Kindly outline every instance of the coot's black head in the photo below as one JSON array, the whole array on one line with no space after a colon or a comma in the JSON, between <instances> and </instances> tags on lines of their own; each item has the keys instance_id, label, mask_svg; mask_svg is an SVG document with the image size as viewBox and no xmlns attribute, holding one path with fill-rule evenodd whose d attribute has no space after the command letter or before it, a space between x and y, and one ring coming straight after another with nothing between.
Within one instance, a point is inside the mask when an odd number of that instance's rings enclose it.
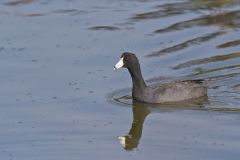
<instances>
[{"instance_id":1,"label":"coot's black head","mask_svg":"<svg viewBox=\"0 0 240 160\"><path fill-rule=\"evenodd\" d=\"M133 68L139 65L138 59L137 58L135 54L128 52L124 52L121 56L119 61L118 62L114 67L114 69L125 68Z\"/></svg>"}]
</instances>

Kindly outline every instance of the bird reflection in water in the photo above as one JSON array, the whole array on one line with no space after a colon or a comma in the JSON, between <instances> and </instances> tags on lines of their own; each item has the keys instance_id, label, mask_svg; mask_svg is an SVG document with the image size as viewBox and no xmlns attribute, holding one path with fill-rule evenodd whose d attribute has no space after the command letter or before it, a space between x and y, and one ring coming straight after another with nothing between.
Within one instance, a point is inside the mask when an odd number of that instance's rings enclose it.
<instances>
[{"instance_id":1,"label":"bird reflection in water","mask_svg":"<svg viewBox=\"0 0 240 160\"><path fill-rule=\"evenodd\" d=\"M120 143L124 149L129 150L133 150L131 149L137 148L138 144L142 134L143 126L145 119L150 112L150 110L147 106L146 104L134 102L133 105L132 111L133 113L133 119L131 128L128 134L124 136L119 136L118 138L120 141Z\"/></svg>"},{"instance_id":2,"label":"bird reflection in water","mask_svg":"<svg viewBox=\"0 0 240 160\"><path fill-rule=\"evenodd\" d=\"M195 110L199 110L206 109L204 106L209 103L208 98L207 96L199 98L193 101L187 101L180 104L163 104L165 105L159 104L149 104L133 101L132 111L133 113L133 119L131 128L128 134L124 136L119 136L118 138L121 145L124 149L129 151L134 149L137 148L142 135L143 128L144 122L146 118L150 113L151 112L169 112L179 110L188 109Z\"/></svg>"}]
</instances>

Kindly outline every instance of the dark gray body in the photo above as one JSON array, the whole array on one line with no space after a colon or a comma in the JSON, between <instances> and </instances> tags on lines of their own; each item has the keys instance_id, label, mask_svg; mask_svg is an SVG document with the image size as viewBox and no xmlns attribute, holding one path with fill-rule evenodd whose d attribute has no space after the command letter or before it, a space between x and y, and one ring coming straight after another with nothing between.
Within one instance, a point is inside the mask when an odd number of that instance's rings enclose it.
<instances>
[{"instance_id":1,"label":"dark gray body","mask_svg":"<svg viewBox=\"0 0 240 160\"><path fill-rule=\"evenodd\" d=\"M207 95L207 84L205 81L195 80L190 80L188 81L179 81L171 83L154 85L155 86L147 86L140 90L138 89L133 89L132 93L133 99L143 102L148 103L167 103L183 101L197 98L202 97Z\"/></svg>"}]
</instances>

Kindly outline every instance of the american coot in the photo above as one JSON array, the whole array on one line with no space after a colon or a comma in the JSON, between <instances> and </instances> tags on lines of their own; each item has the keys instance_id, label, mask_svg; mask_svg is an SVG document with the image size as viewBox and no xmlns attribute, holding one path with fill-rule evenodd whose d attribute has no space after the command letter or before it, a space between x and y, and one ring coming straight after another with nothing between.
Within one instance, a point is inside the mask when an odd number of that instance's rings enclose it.
<instances>
[{"instance_id":1,"label":"american coot","mask_svg":"<svg viewBox=\"0 0 240 160\"><path fill-rule=\"evenodd\" d=\"M132 91L132 95L133 99L141 102L150 103L169 103L182 101L201 97L207 95L207 84L205 81L201 80L192 80L178 81L171 83L162 84L151 86L147 86L142 76L142 75L139 62L135 54L127 52L126 52L122 54L120 59L118 63L114 66L114 69L118 69L123 67L128 69L129 72L132 78L132 85L133 83Z\"/></svg>"}]
</instances>

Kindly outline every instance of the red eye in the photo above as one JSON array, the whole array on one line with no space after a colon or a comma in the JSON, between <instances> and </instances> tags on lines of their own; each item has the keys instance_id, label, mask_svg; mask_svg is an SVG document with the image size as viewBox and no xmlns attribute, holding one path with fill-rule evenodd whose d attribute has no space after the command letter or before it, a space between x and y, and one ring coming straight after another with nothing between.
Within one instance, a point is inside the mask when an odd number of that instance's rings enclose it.
<instances>
[{"instance_id":1,"label":"red eye","mask_svg":"<svg viewBox=\"0 0 240 160\"><path fill-rule=\"evenodd\" d=\"M128 56L124 56L124 60L128 61L129 59L129 57Z\"/></svg>"}]
</instances>

